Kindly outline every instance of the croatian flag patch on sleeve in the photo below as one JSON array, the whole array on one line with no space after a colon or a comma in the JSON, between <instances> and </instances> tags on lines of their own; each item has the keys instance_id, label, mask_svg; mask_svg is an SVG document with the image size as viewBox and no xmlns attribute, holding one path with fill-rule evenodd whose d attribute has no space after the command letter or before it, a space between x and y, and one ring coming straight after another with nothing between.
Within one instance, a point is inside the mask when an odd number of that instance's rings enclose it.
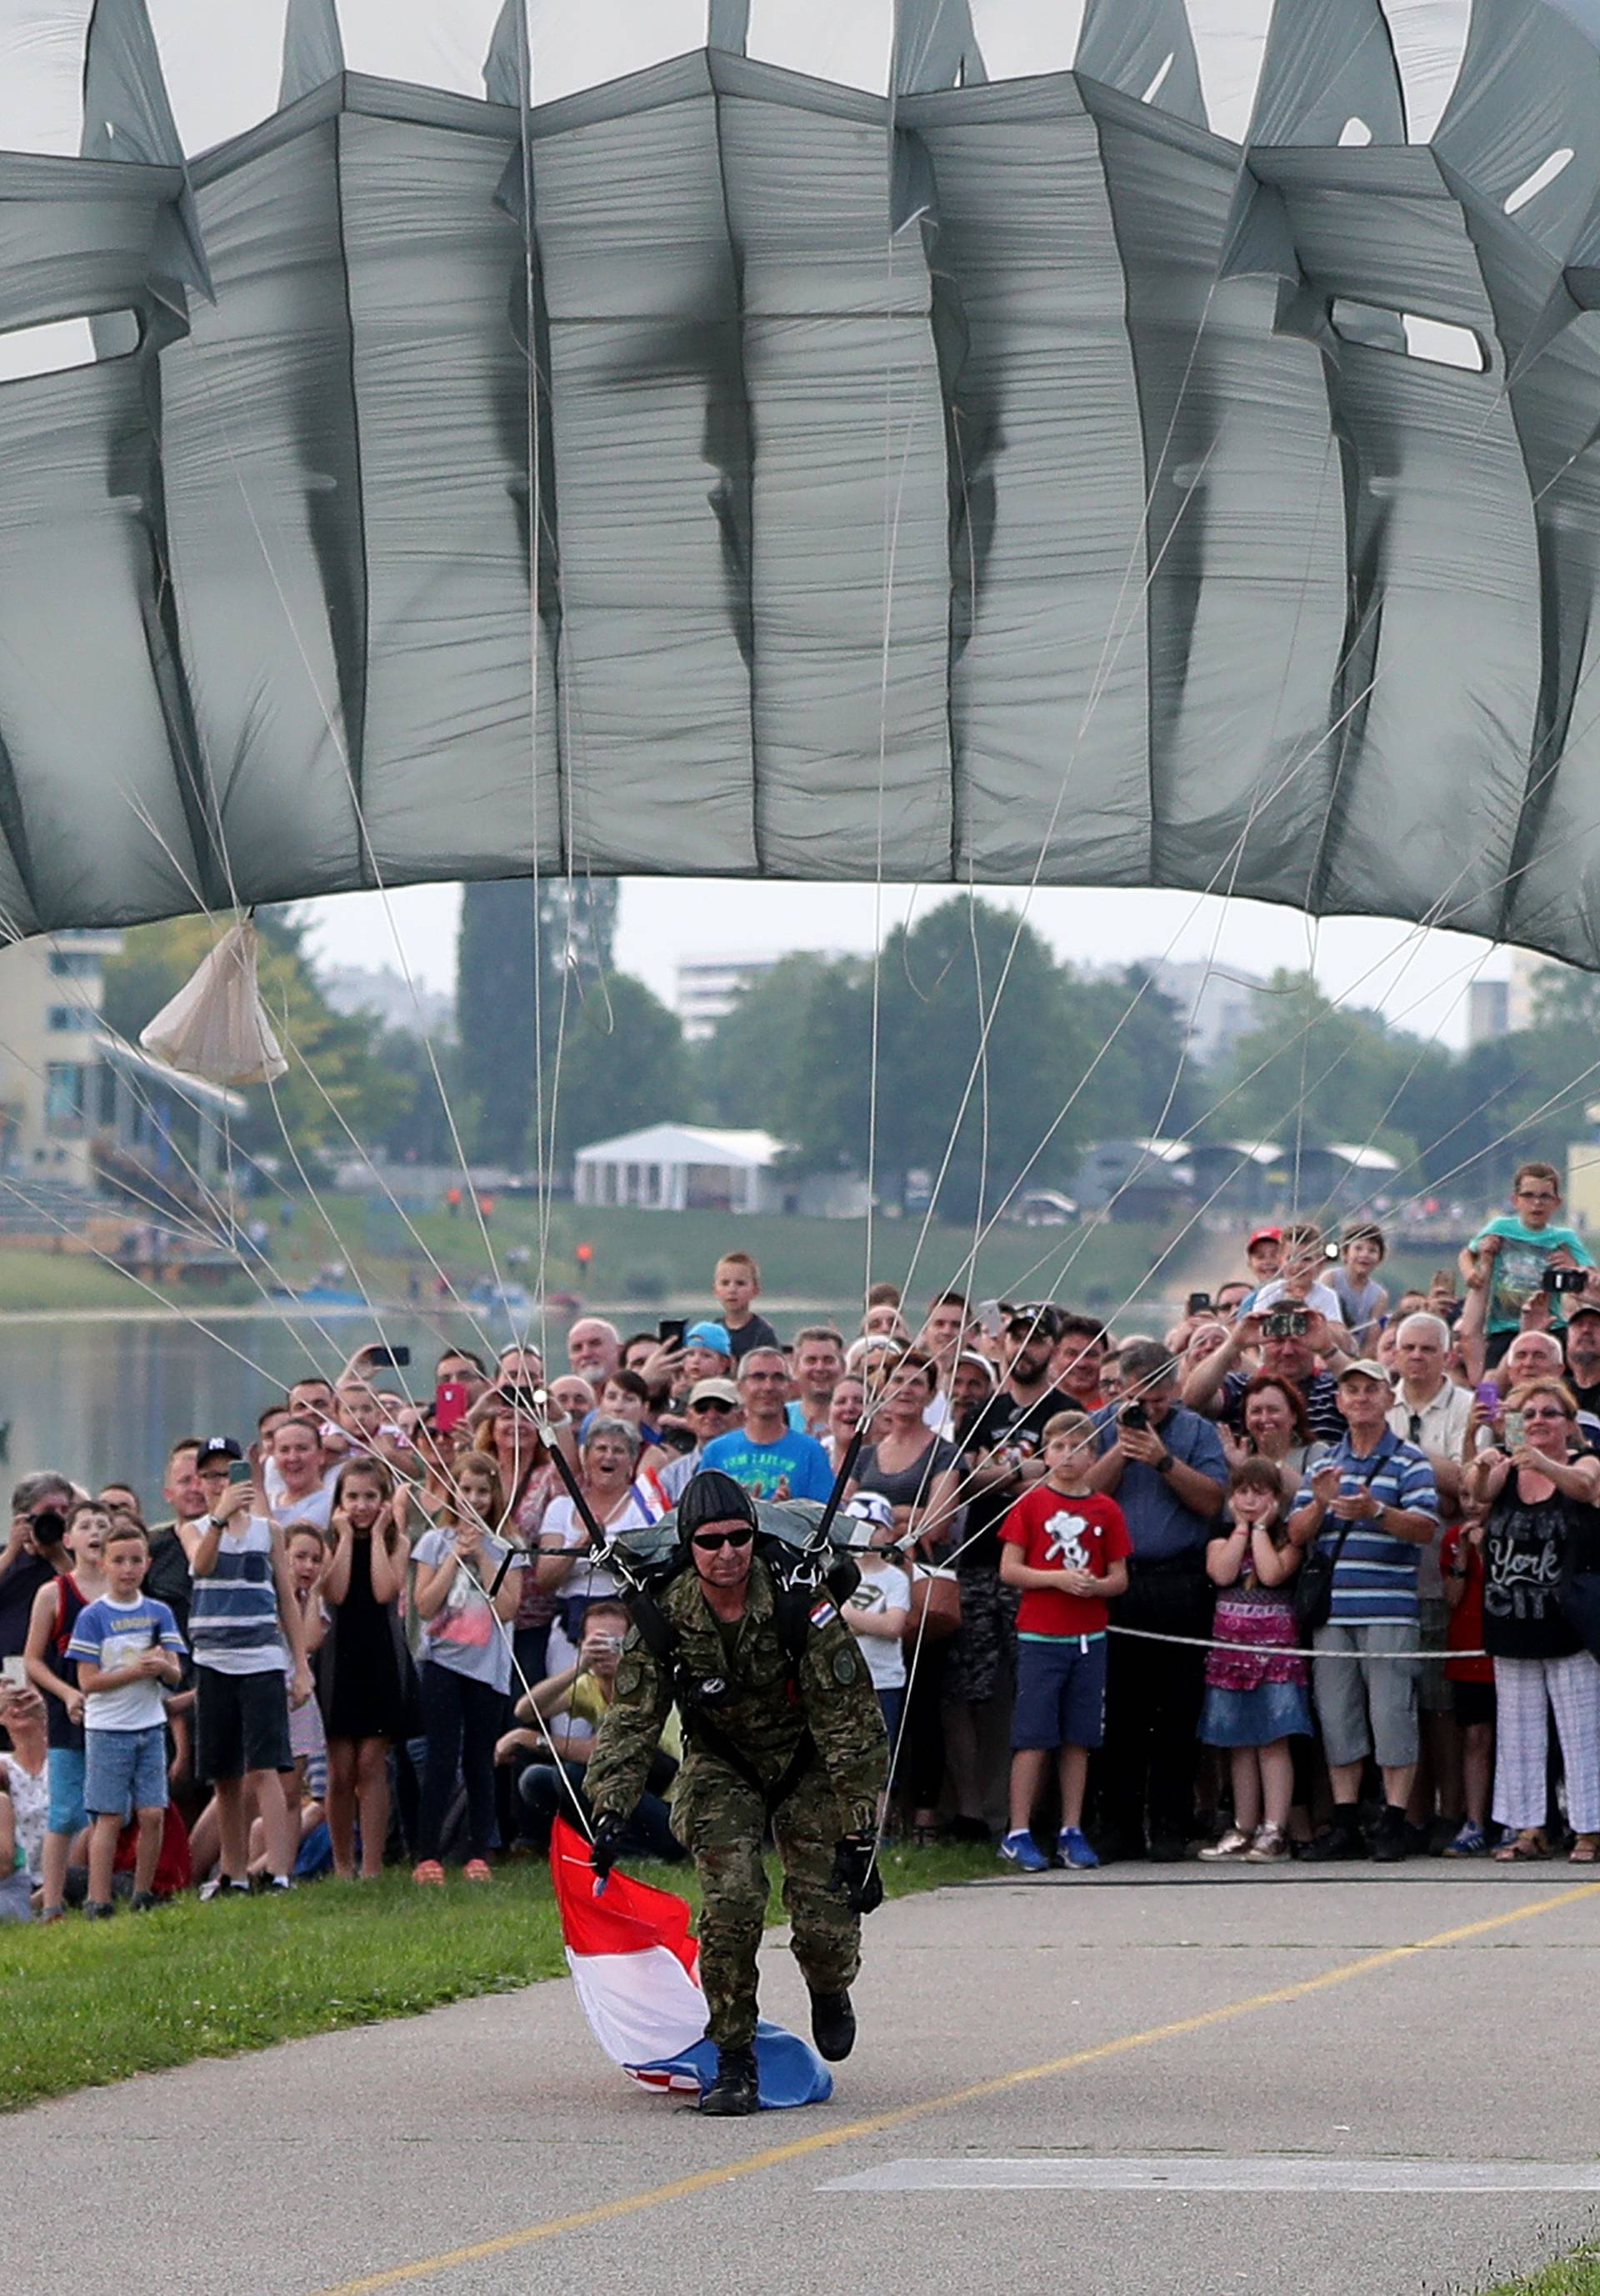
<instances>
[{"instance_id":1,"label":"croatian flag patch on sleeve","mask_svg":"<svg viewBox=\"0 0 1600 2296\"><path fill-rule=\"evenodd\" d=\"M816 1604L808 1615L813 1626L820 1628L836 1618L838 1614L834 1605L825 1597Z\"/></svg>"}]
</instances>

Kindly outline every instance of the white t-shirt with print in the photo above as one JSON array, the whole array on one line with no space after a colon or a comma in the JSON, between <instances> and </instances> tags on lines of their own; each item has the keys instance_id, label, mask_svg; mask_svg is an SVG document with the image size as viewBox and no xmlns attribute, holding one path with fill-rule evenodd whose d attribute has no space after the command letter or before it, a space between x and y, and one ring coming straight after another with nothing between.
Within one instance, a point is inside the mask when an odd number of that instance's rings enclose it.
<instances>
[{"instance_id":1,"label":"white t-shirt with print","mask_svg":"<svg viewBox=\"0 0 1600 2296\"><path fill-rule=\"evenodd\" d=\"M904 1570L892 1564L874 1565L863 1557L861 1584L842 1606L847 1625L857 1618L910 1608L910 1582ZM907 1677L903 1642L877 1634L858 1635L858 1644L875 1689L902 1688Z\"/></svg>"}]
</instances>

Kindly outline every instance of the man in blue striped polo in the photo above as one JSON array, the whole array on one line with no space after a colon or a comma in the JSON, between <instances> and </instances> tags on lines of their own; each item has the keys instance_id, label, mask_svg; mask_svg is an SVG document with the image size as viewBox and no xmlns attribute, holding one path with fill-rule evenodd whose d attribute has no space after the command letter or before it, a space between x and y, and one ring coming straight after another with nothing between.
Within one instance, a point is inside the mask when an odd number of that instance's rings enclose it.
<instances>
[{"instance_id":1,"label":"man in blue striped polo","mask_svg":"<svg viewBox=\"0 0 1600 2296\"><path fill-rule=\"evenodd\" d=\"M189 1626L195 1685L195 1775L214 1786L221 1849L219 1872L201 1889L202 1899L247 1893L250 1795L262 1819L270 1886L287 1890L295 1853L296 1830L283 1792L281 1774L293 1767L288 1735L288 1706L303 1702L313 1693L301 1616L286 1562L283 1541L235 1441L217 1435L201 1443L195 1466L209 1507L205 1516L182 1528L193 1577Z\"/></svg>"},{"instance_id":2,"label":"man in blue striped polo","mask_svg":"<svg viewBox=\"0 0 1600 2296\"><path fill-rule=\"evenodd\" d=\"M1437 1533L1439 1505L1433 1471L1423 1449L1396 1436L1386 1418L1393 1399L1390 1376L1376 1360L1360 1357L1344 1365L1335 1390L1347 1432L1304 1476L1287 1529L1295 1546L1336 1548L1329 1621L1315 1634L1312 1682L1334 1801L1333 1827L1304 1853L1317 1859L1366 1857L1368 1848L1359 1828L1358 1805L1365 1761L1374 1752L1383 1775L1385 1806L1372 1839L1371 1854L1380 1861L1395 1862L1407 1855L1405 1816L1418 1755L1417 1698L1419 1660L1407 1654L1418 1650L1418 1567L1422 1550Z\"/></svg>"}]
</instances>

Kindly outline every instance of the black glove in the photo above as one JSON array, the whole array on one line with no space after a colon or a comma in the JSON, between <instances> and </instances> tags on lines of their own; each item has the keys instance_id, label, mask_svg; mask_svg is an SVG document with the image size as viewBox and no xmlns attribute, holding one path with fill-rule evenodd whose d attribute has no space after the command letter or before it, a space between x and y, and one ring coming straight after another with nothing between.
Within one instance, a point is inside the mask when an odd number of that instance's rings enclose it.
<instances>
[{"instance_id":1,"label":"black glove","mask_svg":"<svg viewBox=\"0 0 1600 2296\"><path fill-rule=\"evenodd\" d=\"M876 1843L871 1835L859 1834L843 1837L837 1841L832 1878L833 1885L844 1891L851 1912L858 1916L869 1914L882 1903L883 1887L875 1856Z\"/></svg>"},{"instance_id":2,"label":"black glove","mask_svg":"<svg viewBox=\"0 0 1600 2296\"><path fill-rule=\"evenodd\" d=\"M603 1889L619 1853L624 1829L624 1821L613 1813L605 1813L595 1818L590 1853L590 1860L597 1893Z\"/></svg>"}]
</instances>

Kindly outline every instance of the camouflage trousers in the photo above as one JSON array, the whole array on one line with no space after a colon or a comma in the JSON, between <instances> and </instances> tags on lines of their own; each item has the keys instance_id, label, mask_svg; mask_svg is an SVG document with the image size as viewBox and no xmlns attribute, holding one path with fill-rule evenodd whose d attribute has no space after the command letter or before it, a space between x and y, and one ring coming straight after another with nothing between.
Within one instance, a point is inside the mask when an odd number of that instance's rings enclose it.
<instances>
[{"instance_id":1,"label":"camouflage trousers","mask_svg":"<svg viewBox=\"0 0 1600 2296\"><path fill-rule=\"evenodd\" d=\"M697 1756L692 1784L681 1780L674 1808L674 1830L693 1857L702 1891L699 1971L708 2008L707 2036L721 2048L751 2045L757 2025L758 1959L769 1891L761 1849L767 1817L760 1798L731 1771ZM854 1981L859 1964L859 1920L832 1878L835 1849L847 1823L824 1772L815 1766L775 1814L772 1828L784 1874L783 1899L792 1929L792 1949L809 1988L817 1992L841 1992Z\"/></svg>"}]
</instances>

